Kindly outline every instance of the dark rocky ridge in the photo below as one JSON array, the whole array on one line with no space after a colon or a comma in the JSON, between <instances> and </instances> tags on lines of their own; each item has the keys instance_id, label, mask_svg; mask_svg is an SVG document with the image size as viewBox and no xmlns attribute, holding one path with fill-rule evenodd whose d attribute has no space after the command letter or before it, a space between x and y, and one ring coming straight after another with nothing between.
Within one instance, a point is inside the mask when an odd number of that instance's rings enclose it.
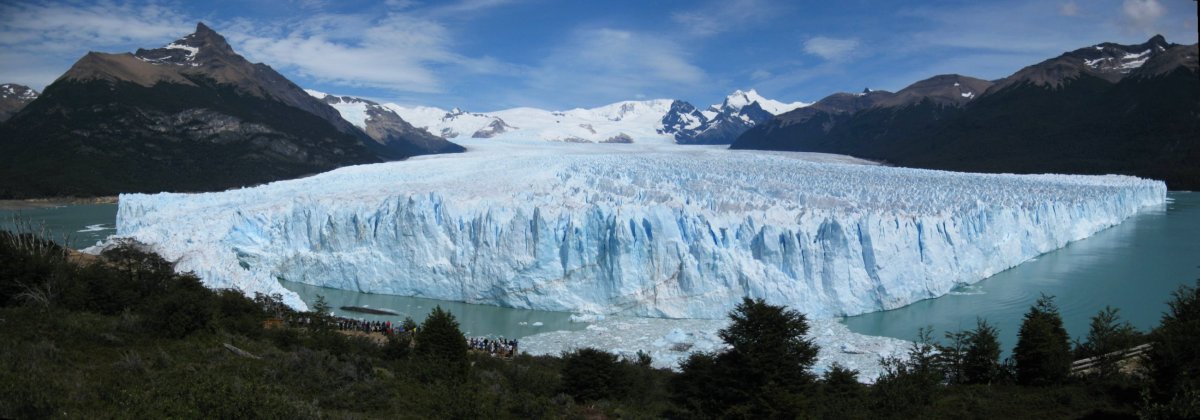
<instances>
[{"instance_id":1,"label":"dark rocky ridge","mask_svg":"<svg viewBox=\"0 0 1200 420\"><path fill-rule=\"evenodd\" d=\"M823 152L845 154L906 166L964 171L1033 173L1128 174L1165 180L1172 189L1200 189L1200 123L1200 86L1195 59L1197 46L1172 45L1157 36L1142 44L1126 45L1107 43L1076 50L1025 68L987 88L985 92L960 104L948 103L927 92L900 101L895 93L876 100L849 94L832 95L814 105L784 114L745 133L733 144L732 148ZM916 83L900 92L917 91L916 86L942 84L937 77ZM975 80L975 90L986 84Z\"/></svg>"},{"instance_id":2,"label":"dark rocky ridge","mask_svg":"<svg viewBox=\"0 0 1200 420\"><path fill-rule=\"evenodd\" d=\"M89 53L50 86L44 93L0 127L0 197L79 196L113 195L124 192L189 191L219 190L316 173L347 165L378 162L431 152L423 145L400 134L380 143L341 118L335 109L311 96L268 66L251 63L235 53L220 35L200 23L195 32L162 48L122 54Z\"/></svg>"}]
</instances>

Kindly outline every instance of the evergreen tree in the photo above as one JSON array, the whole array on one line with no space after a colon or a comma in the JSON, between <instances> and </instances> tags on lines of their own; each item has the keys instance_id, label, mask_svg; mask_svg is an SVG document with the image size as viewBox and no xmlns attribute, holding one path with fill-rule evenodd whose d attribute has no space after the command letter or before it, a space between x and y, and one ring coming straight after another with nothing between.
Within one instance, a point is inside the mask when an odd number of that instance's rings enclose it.
<instances>
[{"instance_id":1,"label":"evergreen tree","mask_svg":"<svg viewBox=\"0 0 1200 420\"><path fill-rule=\"evenodd\" d=\"M1001 352L997 329L990 325L985 319L977 318L977 325L975 329L967 332L965 338L966 346L963 356L962 370L963 378L962 382L968 384L988 384L999 380L1002 376L1002 369L999 359Z\"/></svg>"},{"instance_id":2,"label":"evergreen tree","mask_svg":"<svg viewBox=\"0 0 1200 420\"><path fill-rule=\"evenodd\" d=\"M693 415L745 417L797 417L805 411L806 396L816 379L808 370L816 360L818 347L804 337L808 330L807 318L802 314L781 306L768 305L762 299L754 300L747 298L730 313L732 323L717 334L731 347L728 351L716 354L694 354L682 364L683 373L672 381L673 400Z\"/></svg>"},{"instance_id":3,"label":"evergreen tree","mask_svg":"<svg viewBox=\"0 0 1200 420\"><path fill-rule=\"evenodd\" d=\"M945 335L947 344L943 345L936 345L937 351L936 358L937 362L944 373L946 381L951 384L957 384L966 383L964 368L964 364L965 360L970 331L959 331L955 332L947 332Z\"/></svg>"},{"instance_id":4,"label":"evergreen tree","mask_svg":"<svg viewBox=\"0 0 1200 420\"><path fill-rule=\"evenodd\" d=\"M907 358L889 357L880 360L883 371L872 390L874 394L877 412L887 413L900 418L921 418L921 412L932 403L939 388L945 377L942 359L938 356L937 347L932 341L931 330L922 327L918 332L918 339L910 348Z\"/></svg>"},{"instance_id":5,"label":"evergreen tree","mask_svg":"<svg viewBox=\"0 0 1200 420\"><path fill-rule=\"evenodd\" d=\"M1200 278L1195 287L1183 286L1173 293L1174 299L1168 303L1168 310L1161 318L1160 325L1151 332L1150 339L1152 346L1148 359L1148 363L1154 388L1152 396L1156 403L1159 412L1172 416L1186 417L1191 416L1200 417Z\"/></svg>"},{"instance_id":6,"label":"evergreen tree","mask_svg":"<svg viewBox=\"0 0 1200 420\"><path fill-rule=\"evenodd\" d=\"M592 348L583 348L562 355L564 363L562 371L562 382L563 392L573 397L578 401L590 401L606 399L622 396L628 388L625 372L616 355Z\"/></svg>"},{"instance_id":7,"label":"evergreen tree","mask_svg":"<svg viewBox=\"0 0 1200 420\"><path fill-rule=\"evenodd\" d=\"M468 347L465 337L459 328L459 324L450 312L442 310L440 306L436 306L422 324L416 338L415 354L433 359L454 362L461 362L465 360Z\"/></svg>"},{"instance_id":8,"label":"evergreen tree","mask_svg":"<svg viewBox=\"0 0 1200 420\"><path fill-rule=\"evenodd\" d=\"M818 347L804 337L809 329L805 315L781 306L768 305L762 299L754 300L745 298L730 314L732 322L728 327L717 332L723 341L732 347L729 354L745 368L746 380L751 383L775 383L795 391L802 389L813 382L815 378L807 371L816 361Z\"/></svg>"},{"instance_id":9,"label":"evergreen tree","mask_svg":"<svg viewBox=\"0 0 1200 420\"><path fill-rule=\"evenodd\" d=\"M1061 383L1068 377L1072 360L1068 334L1063 326L1062 320L1052 296L1042 295L1026 314L1018 334L1018 342L1013 351L1018 384L1027 385L1045 385Z\"/></svg>"},{"instance_id":10,"label":"evergreen tree","mask_svg":"<svg viewBox=\"0 0 1200 420\"><path fill-rule=\"evenodd\" d=\"M419 325L410 317L406 317L402 322L401 327L404 332L409 334L413 334Z\"/></svg>"},{"instance_id":11,"label":"evergreen tree","mask_svg":"<svg viewBox=\"0 0 1200 420\"><path fill-rule=\"evenodd\" d=\"M822 376L820 383L821 418L858 419L865 419L870 417L869 411L864 403L866 396L866 386L859 382L858 377L859 371L844 367L839 364L835 363Z\"/></svg>"},{"instance_id":12,"label":"evergreen tree","mask_svg":"<svg viewBox=\"0 0 1200 420\"><path fill-rule=\"evenodd\" d=\"M1089 331L1085 341L1076 346L1075 353L1075 358L1079 359L1088 358L1099 358L1095 374L1101 377L1108 377L1120 371L1117 363L1121 358L1121 351L1134 347L1142 340L1141 335L1134 327L1127 322L1121 322L1118 309L1107 306L1091 319Z\"/></svg>"},{"instance_id":13,"label":"evergreen tree","mask_svg":"<svg viewBox=\"0 0 1200 420\"><path fill-rule=\"evenodd\" d=\"M331 307L323 295L317 295L316 301L311 309L310 316L312 321L310 327L317 331L325 331L332 328L332 320L330 316L331 311Z\"/></svg>"}]
</instances>

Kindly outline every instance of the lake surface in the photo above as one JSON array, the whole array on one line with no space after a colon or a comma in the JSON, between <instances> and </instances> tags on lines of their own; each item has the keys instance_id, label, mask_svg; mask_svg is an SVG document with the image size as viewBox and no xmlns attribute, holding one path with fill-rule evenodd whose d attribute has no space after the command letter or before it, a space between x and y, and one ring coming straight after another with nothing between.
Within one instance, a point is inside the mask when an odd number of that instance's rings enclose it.
<instances>
[{"instance_id":1,"label":"lake surface","mask_svg":"<svg viewBox=\"0 0 1200 420\"><path fill-rule=\"evenodd\" d=\"M323 296L333 309L334 314L348 318L400 322L407 316L420 323L435 306L451 312L460 324L460 329L468 336L481 337L485 336L513 338L521 338L531 335L550 331L579 330L586 328L586 324L570 322L570 313L516 309L401 296L363 293L320 287L294 282L280 281L284 287L295 292L311 307L317 300L318 296ZM400 315L376 315L340 310L341 305L392 310Z\"/></svg>"},{"instance_id":2,"label":"lake surface","mask_svg":"<svg viewBox=\"0 0 1200 420\"><path fill-rule=\"evenodd\" d=\"M939 340L945 332L974 328L976 317L983 317L1001 330L1001 340L1006 352L1014 345L1022 316L1041 294L1055 295L1069 333L1076 338L1086 334L1090 317L1108 304L1121 309L1121 316L1143 331L1157 324L1172 291L1184 284L1192 285L1200 275L1200 193L1172 192L1166 205L1146 210L1117 226L942 297L918 302L903 308L846 318L844 322L854 332L912 340L921 326L931 326ZM283 286L298 293L311 306L321 294L334 308L334 313L353 318L400 321L405 315L419 321L437 304L453 312L468 335L519 338L542 332L583 329L586 324L570 322L568 313L523 310L396 296L358 293L283 281ZM92 204L0 211L0 225L8 229L15 214L37 226L43 224L57 239L69 234L72 247L88 246L114 232L116 204ZM384 316L341 311L339 306L363 306L393 310L401 316Z\"/></svg>"},{"instance_id":3,"label":"lake surface","mask_svg":"<svg viewBox=\"0 0 1200 420\"><path fill-rule=\"evenodd\" d=\"M1000 339L1006 354L1016 344L1016 336L1023 316L1042 293L1054 296L1068 331L1074 339L1086 336L1091 317L1107 305L1119 308L1121 317L1143 331L1157 325L1172 293L1182 284L1193 285L1200 276L1200 192L1173 192L1168 194L1168 204L1157 208L1147 209L1117 226L1037 258L946 296L919 302L895 310L866 314L845 319L845 324L854 332L913 340L920 326L933 326L935 338L941 339L945 332L975 328L976 317L983 317L1000 329Z\"/></svg>"},{"instance_id":4,"label":"lake surface","mask_svg":"<svg viewBox=\"0 0 1200 420\"><path fill-rule=\"evenodd\" d=\"M40 233L44 227L47 236L61 244L66 237L68 246L75 248L81 248L93 245L97 242L114 233L117 208L117 204L80 204L78 205L50 205L17 209L0 207L0 229L13 230L15 223L25 225Z\"/></svg>"}]
</instances>

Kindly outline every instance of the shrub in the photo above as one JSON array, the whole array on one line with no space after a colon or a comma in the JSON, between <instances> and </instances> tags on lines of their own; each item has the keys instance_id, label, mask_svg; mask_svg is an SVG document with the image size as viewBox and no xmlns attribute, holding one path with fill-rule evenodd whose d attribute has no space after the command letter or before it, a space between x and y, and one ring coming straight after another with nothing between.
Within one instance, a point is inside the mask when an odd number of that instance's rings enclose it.
<instances>
[{"instance_id":1,"label":"shrub","mask_svg":"<svg viewBox=\"0 0 1200 420\"><path fill-rule=\"evenodd\" d=\"M582 348L562 355L564 363L562 370L562 392L572 396L578 401L590 401L621 397L628 388L628 381L617 356L613 354L592 348Z\"/></svg>"}]
</instances>

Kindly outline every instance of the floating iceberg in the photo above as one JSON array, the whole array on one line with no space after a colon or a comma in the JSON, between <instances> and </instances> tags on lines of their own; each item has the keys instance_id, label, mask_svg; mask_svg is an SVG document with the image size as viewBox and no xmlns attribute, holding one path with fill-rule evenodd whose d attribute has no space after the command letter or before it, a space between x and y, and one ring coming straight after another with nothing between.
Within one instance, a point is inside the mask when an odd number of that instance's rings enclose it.
<instances>
[{"instance_id":1,"label":"floating iceberg","mask_svg":"<svg viewBox=\"0 0 1200 420\"><path fill-rule=\"evenodd\" d=\"M120 196L116 235L143 242L185 271L194 271L210 286L282 294L291 306L305 307L298 297L280 286L278 278L333 288L543 310L669 318L723 318L745 295L789 306L818 319L890 309L942 295L1118 223L1145 207L1165 202L1164 183L1123 176L972 174L878 166L844 156L661 145L530 144L492 140L466 143L468 153L420 157L405 161L344 168L306 178L217 193Z\"/></svg>"}]
</instances>

